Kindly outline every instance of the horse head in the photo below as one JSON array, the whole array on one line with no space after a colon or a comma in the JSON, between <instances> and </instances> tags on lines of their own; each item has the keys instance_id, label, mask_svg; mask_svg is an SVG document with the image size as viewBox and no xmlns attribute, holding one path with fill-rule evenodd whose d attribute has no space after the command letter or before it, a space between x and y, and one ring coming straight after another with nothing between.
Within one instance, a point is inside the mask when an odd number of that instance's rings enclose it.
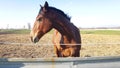
<instances>
[{"instance_id":1,"label":"horse head","mask_svg":"<svg viewBox=\"0 0 120 68\"><path fill-rule=\"evenodd\" d=\"M41 8L38 15L37 15L36 19L34 23L34 25L30 33L31 39L33 43L34 41L34 43L38 42L41 37L48 32L53 28L52 23L48 17L49 13L48 11L49 7L48 3L46 1L44 5L45 6L41 6L40 4Z\"/></svg>"}]
</instances>

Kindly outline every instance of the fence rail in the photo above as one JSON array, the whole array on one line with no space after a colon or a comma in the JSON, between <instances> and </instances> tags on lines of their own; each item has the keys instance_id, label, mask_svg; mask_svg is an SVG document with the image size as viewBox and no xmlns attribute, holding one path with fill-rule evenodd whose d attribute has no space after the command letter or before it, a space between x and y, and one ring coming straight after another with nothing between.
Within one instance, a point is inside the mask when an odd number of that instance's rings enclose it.
<instances>
[{"instance_id":1,"label":"fence rail","mask_svg":"<svg viewBox=\"0 0 120 68\"><path fill-rule=\"evenodd\" d=\"M0 68L62 68L60 67L65 68L120 68L120 56L115 56L117 57L93 57L77 58L0 58Z\"/></svg>"},{"instance_id":2,"label":"fence rail","mask_svg":"<svg viewBox=\"0 0 120 68\"><path fill-rule=\"evenodd\" d=\"M13 42L0 42L0 45L4 44L5 45L45 45L49 46L50 45L55 45L50 43L49 45L49 43L45 44L41 44L37 43L36 44L32 43L19 43L15 42L17 43ZM120 45L120 43L88 43L86 44L60 44L63 45Z\"/></svg>"}]
</instances>

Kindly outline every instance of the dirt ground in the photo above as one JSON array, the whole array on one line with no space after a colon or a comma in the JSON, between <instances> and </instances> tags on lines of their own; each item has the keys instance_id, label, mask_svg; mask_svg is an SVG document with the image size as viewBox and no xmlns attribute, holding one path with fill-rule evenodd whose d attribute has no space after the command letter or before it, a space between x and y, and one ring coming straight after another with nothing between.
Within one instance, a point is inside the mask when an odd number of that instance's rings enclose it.
<instances>
[{"instance_id":1,"label":"dirt ground","mask_svg":"<svg viewBox=\"0 0 120 68\"><path fill-rule=\"evenodd\" d=\"M29 34L0 34L0 42L10 42L14 44L8 44L10 43L4 44L6 43L0 43L0 58L37 58L50 57L54 57L55 55L53 49L53 45L42 45L43 44L52 44L51 39L52 39L52 35L50 34L45 35L38 43L38 44L34 45L30 40ZM80 52L82 54L79 56L83 57L87 57L100 56L120 56L120 44L105 44L108 43L119 43L120 39L120 36L115 35L111 36L113 35L108 36L110 35L91 35L93 34L89 35L85 34L80 36L82 36L82 48ZM99 45L96 43L102 43L104 44L99 44ZM17 44L19 43L25 43L23 44ZM39 45L40 43L41 45Z\"/></svg>"}]
</instances>

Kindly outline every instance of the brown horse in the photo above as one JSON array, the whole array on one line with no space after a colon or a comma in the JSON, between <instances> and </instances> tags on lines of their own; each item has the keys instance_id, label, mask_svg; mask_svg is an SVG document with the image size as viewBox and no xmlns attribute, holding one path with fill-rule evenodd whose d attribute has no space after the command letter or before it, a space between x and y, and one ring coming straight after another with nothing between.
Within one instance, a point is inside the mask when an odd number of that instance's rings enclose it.
<instances>
[{"instance_id":1,"label":"brown horse","mask_svg":"<svg viewBox=\"0 0 120 68\"><path fill-rule=\"evenodd\" d=\"M70 22L70 17L69 17L62 11L56 8L52 7L49 6L47 2L45 2L44 6L41 6L41 8L37 17L32 30L31 33L30 32L32 42L36 43L37 42L38 42L41 37L48 32L53 28L55 29L54 35L53 38L54 49L57 57L79 57L80 55L81 43L81 39L79 29Z\"/></svg>"}]
</instances>

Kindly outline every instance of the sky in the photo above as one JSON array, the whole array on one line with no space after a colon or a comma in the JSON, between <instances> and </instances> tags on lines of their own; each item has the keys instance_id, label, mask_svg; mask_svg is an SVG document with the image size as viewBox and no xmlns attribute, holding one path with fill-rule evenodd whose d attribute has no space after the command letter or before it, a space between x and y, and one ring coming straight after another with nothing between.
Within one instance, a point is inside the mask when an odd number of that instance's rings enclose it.
<instances>
[{"instance_id":1,"label":"sky","mask_svg":"<svg viewBox=\"0 0 120 68\"><path fill-rule=\"evenodd\" d=\"M35 19L39 11L40 7L40 5L44 5L45 1L47 1L50 7L51 6L52 6L62 10L63 11L68 15L71 17L71 22L75 24L78 27L86 28L95 27L119 27L120 25L120 0L1 0L0 3L0 28L22 28L26 27L27 29L27 24L29 23L33 26Z\"/></svg>"}]
</instances>

